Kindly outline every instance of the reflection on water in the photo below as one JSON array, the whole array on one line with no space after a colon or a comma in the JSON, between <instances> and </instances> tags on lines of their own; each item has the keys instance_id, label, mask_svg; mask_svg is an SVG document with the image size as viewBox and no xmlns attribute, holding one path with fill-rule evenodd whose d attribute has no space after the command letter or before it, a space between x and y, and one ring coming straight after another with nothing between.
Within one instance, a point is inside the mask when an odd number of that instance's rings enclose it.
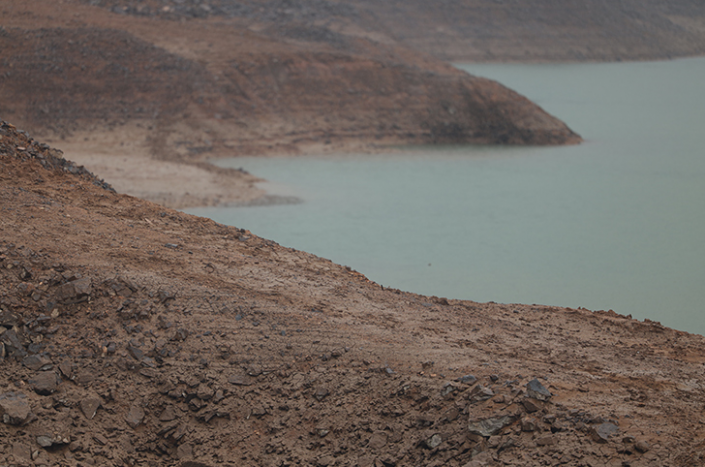
<instances>
[{"instance_id":1,"label":"reflection on water","mask_svg":"<svg viewBox=\"0 0 705 467\"><path fill-rule=\"evenodd\" d=\"M544 304L612 310L642 319L649 318L680 329L705 334L705 130L705 93L702 89L705 58L647 63L548 65L475 65L462 67L473 73L493 78L521 92L564 121L587 140L583 145L556 148L480 147L411 148L403 154L281 158L242 158L219 161L222 166L241 167L272 182L273 195L302 198L303 204L258 207L192 209L188 211L241 227L290 247L305 250L355 268L380 284L426 294L483 301Z\"/></svg>"}]
</instances>

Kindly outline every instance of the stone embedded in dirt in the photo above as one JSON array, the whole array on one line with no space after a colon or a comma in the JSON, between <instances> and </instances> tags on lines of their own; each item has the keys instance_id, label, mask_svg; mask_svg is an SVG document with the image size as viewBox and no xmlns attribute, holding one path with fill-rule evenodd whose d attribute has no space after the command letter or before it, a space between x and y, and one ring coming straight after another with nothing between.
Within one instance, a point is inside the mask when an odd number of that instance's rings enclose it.
<instances>
[{"instance_id":1,"label":"stone embedded in dirt","mask_svg":"<svg viewBox=\"0 0 705 467\"><path fill-rule=\"evenodd\" d=\"M176 452L176 457L181 460L193 458L193 448L190 443L185 443L178 446Z\"/></svg>"},{"instance_id":2,"label":"stone embedded in dirt","mask_svg":"<svg viewBox=\"0 0 705 467\"><path fill-rule=\"evenodd\" d=\"M58 367L60 371L66 378L71 379L73 375L73 366L70 360L64 360L59 363Z\"/></svg>"},{"instance_id":3,"label":"stone embedded in dirt","mask_svg":"<svg viewBox=\"0 0 705 467\"><path fill-rule=\"evenodd\" d=\"M144 358L144 352L135 346L131 345L128 345L127 349L130 355L136 360L141 362Z\"/></svg>"},{"instance_id":4,"label":"stone embedded in dirt","mask_svg":"<svg viewBox=\"0 0 705 467\"><path fill-rule=\"evenodd\" d=\"M231 375L228 379L228 383L238 386L249 386L252 384L252 380L249 376L241 374L234 374L236 375Z\"/></svg>"},{"instance_id":5,"label":"stone embedded in dirt","mask_svg":"<svg viewBox=\"0 0 705 467\"><path fill-rule=\"evenodd\" d=\"M429 449L434 449L442 444L443 440L440 434L435 434L430 437L424 440L424 445Z\"/></svg>"},{"instance_id":6,"label":"stone embedded in dirt","mask_svg":"<svg viewBox=\"0 0 705 467\"><path fill-rule=\"evenodd\" d=\"M476 385L478 386L473 387L468 396L471 403L481 402L489 399L494 396L494 392L490 388L486 387L481 384Z\"/></svg>"},{"instance_id":7,"label":"stone embedded in dirt","mask_svg":"<svg viewBox=\"0 0 705 467\"><path fill-rule=\"evenodd\" d=\"M646 453L650 448L649 444L645 441L637 441L634 446L637 451L641 453Z\"/></svg>"},{"instance_id":8,"label":"stone embedded in dirt","mask_svg":"<svg viewBox=\"0 0 705 467\"><path fill-rule=\"evenodd\" d=\"M97 398L90 397L81 400L79 404L81 410L85 417L90 420L94 418L97 412L98 408L102 405L102 401Z\"/></svg>"},{"instance_id":9,"label":"stone embedded in dirt","mask_svg":"<svg viewBox=\"0 0 705 467\"><path fill-rule=\"evenodd\" d=\"M74 382L79 385L84 387L90 385L94 381L96 376L94 372L83 370L74 378Z\"/></svg>"},{"instance_id":10,"label":"stone embedded in dirt","mask_svg":"<svg viewBox=\"0 0 705 467\"><path fill-rule=\"evenodd\" d=\"M605 422L596 427L591 429L590 433L594 441L601 443L607 443L612 435L619 431L619 427L613 423Z\"/></svg>"},{"instance_id":11,"label":"stone embedded in dirt","mask_svg":"<svg viewBox=\"0 0 705 467\"><path fill-rule=\"evenodd\" d=\"M167 422L172 421L176 419L178 415L175 409L171 406L170 406L166 408L165 408L159 417L159 420L163 422Z\"/></svg>"},{"instance_id":12,"label":"stone embedded in dirt","mask_svg":"<svg viewBox=\"0 0 705 467\"><path fill-rule=\"evenodd\" d=\"M516 421L516 417L512 415L506 415L499 417L495 417L479 420L469 421L468 428L470 433L479 435L485 437L489 437L497 433L504 428Z\"/></svg>"},{"instance_id":13,"label":"stone embedded in dirt","mask_svg":"<svg viewBox=\"0 0 705 467\"><path fill-rule=\"evenodd\" d=\"M327 388L323 387L320 387L315 390L314 395L314 396L318 401L322 401L324 398L328 396L329 392Z\"/></svg>"},{"instance_id":14,"label":"stone embedded in dirt","mask_svg":"<svg viewBox=\"0 0 705 467\"><path fill-rule=\"evenodd\" d=\"M533 432L539 430L539 422L536 418L532 417L525 417L521 419L521 427L522 431L527 432Z\"/></svg>"},{"instance_id":15,"label":"stone embedded in dirt","mask_svg":"<svg viewBox=\"0 0 705 467\"><path fill-rule=\"evenodd\" d=\"M37 442L40 446L45 448L49 447L53 445L52 438L53 437L45 435L41 435L36 438Z\"/></svg>"},{"instance_id":16,"label":"stone embedded in dirt","mask_svg":"<svg viewBox=\"0 0 705 467\"><path fill-rule=\"evenodd\" d=\"M37 436L36 440L38 444L42 447L47 448L54 446L58 446L65 445L70 443L70 437L56 434L52 436L50 435L41 435Z\"/></svg>"},{"instance_id":17,"label":"stone embedded in dirt","mask_svg":"<svg viewBox=\"0 0 705 467\"><path fill-rule=\"evenodd\" d=\"M533 400L528 398L521 400L521 402L525 409L528 413L532 413L536 412L542 408Z\"/></svg>"},{"instance_id":18,"label":"stone embedded in dirt","mask_svg":"<svg viewBox=\"0 0 705 467\"><path fill-rule=\"evenodd\" d=\"M537 400L542 401L548 401L552 395L536 378L527 383L527 392L528 396Z\"/></svg>"},{"instance_id":19,"label":"stone embedded in dirt","mask_svg":"<svg viewBox=\"0 0 705 467\"><path fill-rule=\"evenodd\" d=\"M125 417L125 420L133 429L138 427L143 421L145 416L145 413L143 409L133 404Z\"/></svg>"},{"instance_id":20,"label":"stone embedded in dirt","mask_svg":"<svg viewBox=\"0 0 705 467\"><path fill-rule=\"evenodd\" d=\"M473 384L477 381L477 378L473 375L470 374L457 378L457 381L461 383L466 384L472 385Z\"/></svg>"},{"instance_id":21,"label":"stone embedded in dirt","mask_svg":"<svg viewBox=\"0 0 705 467\"><path fill-rule=\"evenodd\" d=\"M60 379L54 371L41 371L28 381L31 386L38 395L50 395L56 391L60 382Z\"/></svg>"},{"instance_id":22,"label":"stone embedded in dirt","mask_svg":"<svg viewBox=\"0 0 705 467\"><path fill-rule=\"evenodd\" d=\"M0 413L3 423L10 425L21 426L30 421L34 417L24 394L12 392L8 392L6 393L0 394Z\"/></svg>"},{"instance_id":23,"label":"stone embedded in dirt","mask_svg":"<svg viewBox=\"0 0 705 467\"><path fill-rule=\"evenodd\" d=\"M205 401L210 399L214 396L215 392L215 391L206 384L201 383L198 387L196 394L197 398Z\"/></svg>"},{"instance_id":24,"label":"stone embedded in dirt","mask_svg":"<svg viewBox=\"0 0 705 467\"><path fill-rule=\"evenodd\" d=\"M23 365L28 368L34 371L45 370L50 370L53 368L51 360L48 357L40 355L31 355L26 357L22 361Z\"/></svg>"},{"instance_id":25,"label":"stone embedded in dirt","mask_svg":"<svg viewBox=\"0 0 705 467\"><path fill-rule=\"evenodd\" d=\"M16 326L22 326L22 320L20 316L13 312L9 311L0 311L0 326L3 326L7 328L12 328Z\"/></svg>"},{"instance_id":26,"label":"stone embedded in dirt","mask_svg":"<svg viewBox=\"0 0 705 467\"><path fill-rule=\"evenodd\" d=\"M55 291L54 298L55 301L61 303L75 303L81 301L86 300L91 293L92 289L90 278L83 278L81 279L75 280L62 285Z\"/></svg>"},{"instance_id":27,"label":"stone embedded in dirt","mask_svg":"<svg viewBox=\"0 0 705 467\"><path fill-rule=\"evenodd\" d=\"M22 342L21 336L19 335L15 329L8 329L0 335L0 343L4 344L5 351L7 356L14 357L23 357L27 355L25 348Z\"/></svg>"},{"instance_id":28,"label":"stone embedded in dirt","mask_svg":"<svg viewBox=\"0 0 705 467\"><path fill-rule=\"evenodd\" d=\"M448 397L458 390L456 386L451 383L445 383L441 390L441 396L444 397Z\"/></svg>"},{"instance_id":29,"label":"stone embedded in dirt","mask_svg":"<svg viewBox=\"0 0 705 467\"><path fill-rule=\"evenodd\" d=\"M545 436L537 438L536 441L537 446L549 446L557 444L557 439L552 435L545 435Z\"/></svg>"},{"instance_id":30,"label":"stone embedded in dirt","mask_svg":"<svg viewBox=\"0 0 705 467\"><path fill-rule=\"evenodd\" d=\"M382 431L377 431L372 434L368 443L367 448L374 450L378 450L382 448L387 444L388 438L387 434Z\"/></svg>"}]
</instances>

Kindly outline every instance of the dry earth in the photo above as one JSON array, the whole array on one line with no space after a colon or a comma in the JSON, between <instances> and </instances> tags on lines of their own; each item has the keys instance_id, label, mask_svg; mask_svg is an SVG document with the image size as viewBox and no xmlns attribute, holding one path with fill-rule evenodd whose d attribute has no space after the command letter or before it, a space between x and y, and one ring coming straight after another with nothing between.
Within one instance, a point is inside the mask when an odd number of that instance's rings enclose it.
<instances>
[{"instance_id":1,"label":"dry earth","mask_svg":"<svg viewBox=\"0 0 705 467\"><path fill-rule=\"evenodd\" d=\"M174 465L192 467L223 465L410 466L556 465L579 466L704 466L705 408L705 338L606 311L450 300L385 289L356 272L310 254L286 248L235 227L229 227L112 191L106 184L5 122L0 125L0 309L0 465Z\"/></svg>"}]
</instances>

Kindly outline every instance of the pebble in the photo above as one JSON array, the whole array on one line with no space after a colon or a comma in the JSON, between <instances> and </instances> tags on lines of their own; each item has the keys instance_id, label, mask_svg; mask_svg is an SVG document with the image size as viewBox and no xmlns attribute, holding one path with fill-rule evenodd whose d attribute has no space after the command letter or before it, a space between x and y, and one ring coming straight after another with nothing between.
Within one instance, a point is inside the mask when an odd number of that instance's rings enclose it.
<instances>
[{"instance_id":1,"label":"pebble","mask_svg":"<svg viewBox=\"0 0 705 467\"><path fill-rule=\"evenodd\" d=\"M442 444L443 440L440 434L435 434L425 440L424 442L425 446L429 449L434 449Z\"/></svg>"},{"instance_id":2,"label":"pebble","mask_svg":"<svg viewBox=\"0 0 705 467\"><path fill-rule=\"evenodd\" d=\"M650 447L648 443L644 441L637 441L634 446L637 451L641 453L645 453L649 451Z\"/></svg>"}]
</instances>

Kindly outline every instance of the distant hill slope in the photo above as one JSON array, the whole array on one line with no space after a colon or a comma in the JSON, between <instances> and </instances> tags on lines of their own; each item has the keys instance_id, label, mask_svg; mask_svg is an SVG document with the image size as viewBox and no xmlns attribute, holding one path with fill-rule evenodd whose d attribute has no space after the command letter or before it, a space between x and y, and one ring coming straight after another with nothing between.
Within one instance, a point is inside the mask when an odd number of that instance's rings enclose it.
<instances>
[{"instance_id":1,"label":"distant hill slope","mask_svg":"<svg viewBox=\"0 0 705 467\"><path fill-rule=\"evenodd\" d=\"M294 153L304 150L333 151L393 144L466 143L497 144L567 144L580 142L580 137L563 124L526 99L496 83L467 75L446 63L391 42L383 43L368 34L332 30L323 20L341 17L351 30L356 13L349 7L318 2L310 5L297 4L291 12L250 7L248 15L204 2L197 4L188 1L166 4L158 1L132 2L10 0L4 2L0 43L0 114L39 134L53 132L67 138L76 128L101 129L135 123L146 129L152 153L164 158L187 160L223 154Z\"/></svg>"},{"instance_id":2,"label":"distant hill slope","mask_svg":"<svg viewBox=\"0 0 705 467\"><path fill-rule=\"evenodd\" d=\"M700 0L628 0L616 1L594 0L399 0L317 0L313 1L297 0L81 0L123 14L172 18L186 18L216 16L242 19L251 22L265 22L292 26L282 32L293 35L367 34L379 40L396 42L446 60L465 61L496 61L631 60L667 58L705 54L705 3Z\"/></svg>"}]
</instances>

